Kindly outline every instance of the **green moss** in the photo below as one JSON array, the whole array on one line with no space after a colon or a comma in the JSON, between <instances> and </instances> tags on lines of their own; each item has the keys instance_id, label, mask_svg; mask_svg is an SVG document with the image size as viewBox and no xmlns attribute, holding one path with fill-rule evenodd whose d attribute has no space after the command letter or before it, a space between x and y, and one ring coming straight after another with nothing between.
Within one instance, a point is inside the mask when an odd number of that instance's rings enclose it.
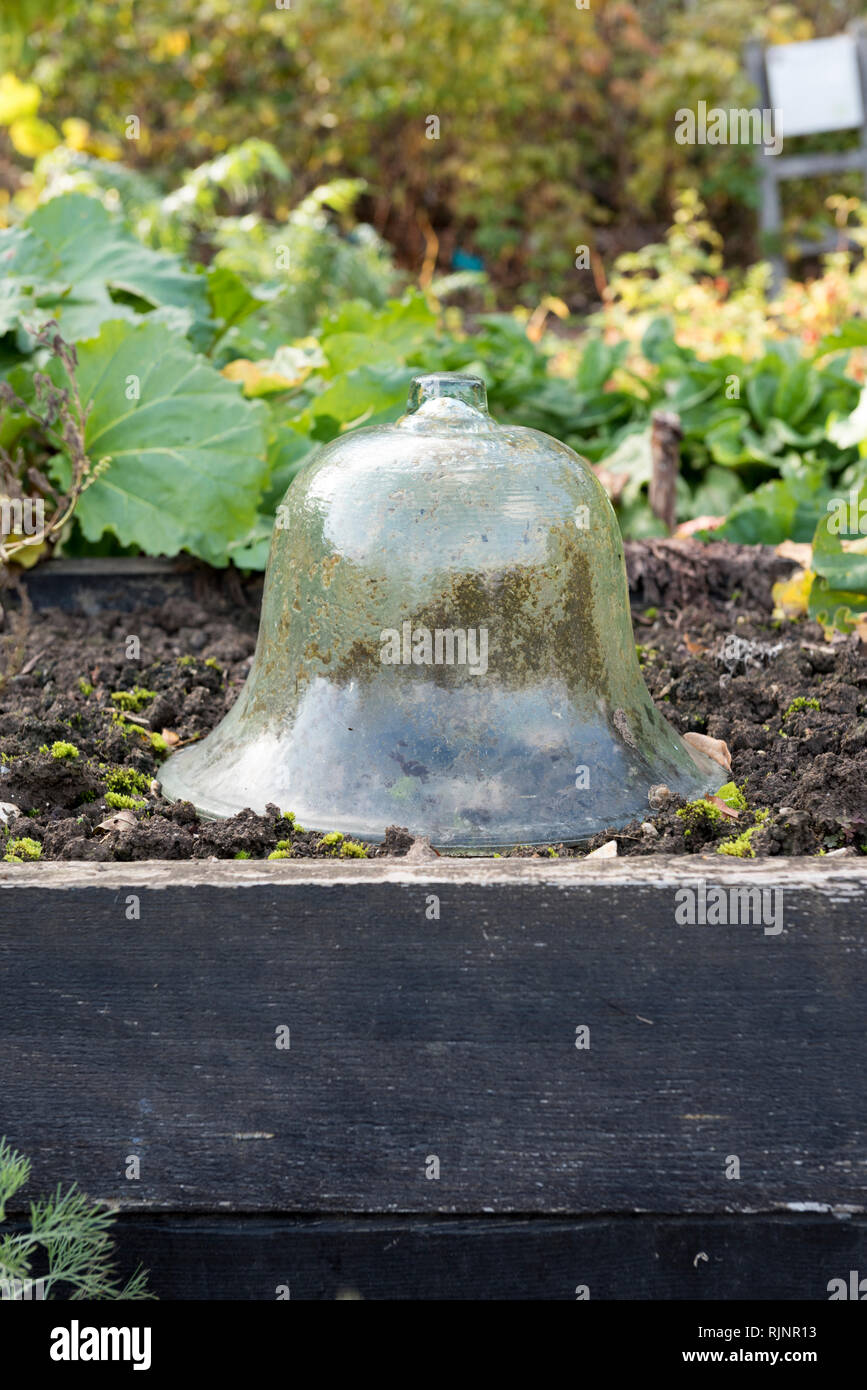
<instances>
[{"instance_id":1,"label":"green moss","mask_svg":"<svg viewBox=\"0 0 867 1390\"><path fill-rule=\"evenodd\" d=\"M305 828L298 824L292 811L282 812L282 819L287 821L293 834L306 834Z\"/></svg>"},{"instance_id":2,"label":"green moss","mask_svg":"<svg viewBox=\"0 0 867 1390\"><path fill-rule=\"evenodd\" d=\"M161 733L151 732L149 736L150 743L155 752L163 753L168 751L168 743Z\"/></svg>"},{"instance_id":3,"label":"green moss","mask_svg":"<svg viewBox=\"0 0 867 1390\"><path fill-rule=\"evenodd\" d=\"M50 754L53 759L60 760L76 760L80 755L76 746L68 742L60 741L56 741L51 745Z\"/></svg>"},{"instance_id":4,"label":"green moss","mask_svg":"<svg viewBox=\"0 0 867 1390\"><path fill-rule=\"evenodd\" d=\"M21 863L27 860L37 860L41 857L42 847L39 842L29 837L23 837L7 841L4 861L11 863Z\"/></svg>"},{"instance_id":5,"label":"green moss","mask_svg":"<svg viewBox=\"0 0 867 1390\"><path fill-rule=\"evenodd\" d=\"M204 662L205 666L215 668L213 669L219 670L221 669L215 657L209 657Z\"/></svg>"},{"instance_id":6,"label":"green moss","mask_svg":"<svg viewBox=\"0 0 867 1390\"><path fill-rule=\"evenodd\" d=\"M145 802L130 795L114 791L109 791L105 797L106 806L114 810L128 809L133 810L145 808Z\"/></svg>"},{"instance_id":7,"label":"green moss","mask_svg":"<svg viewBox=\"0 0 867 1390\"><path fill-rule=\"evenodd\" d=\"M157 697L155 692L136 685L132 691L118 691L112 692L110 698L121 710L128 712L138 712L147 703Z\"/></svg>"},{"instance_id":8,"label":"green moss","mask_svg":"<svg viewBox=\"0 0 867 1390\"><path fill-rule=\"evenodd\" d=\"M366 858L368 854L366 846L358 842L346 839L343 833L334 831L327 834L318 841L317 847L334 857L355 858Z\"/></svg>"},{"instance_id":9,"label":"green moss","mask_svg":"<svg viewBox=\"0 0 867 1390\"><path fill-rule=\"evenodd\" d=\"M277 860L286 859L292 856L293 850L291 843L286 840L278 841L276 848L268 856L268 860Z\"/></svg>"},{"instance_id":10,"label":"green moss","mask_svg":"<svg viewBox=\"0 0 867 1390\"><path fill-rule=\"evenodd\" d=\"M819 712L821 708L819 700L815 698L799 697L793 700L783 716L784 722L791 714L808 708Z\"/></svg>"},{"instance_id":11,"label":"green moss","mask_svg":"<svg viewBox=\"0 0 867 1390\"><path fill-rule=\"evenodd\" d=\"M340 849L340 856L348 858L352 857L357 858L367 858L367 849L362 843L350 840L345 840Z\"/></svg>"},{"instance_id":12,"label":"green moss","mask_svg":"<svg viewBox=\"0 0 867 1390\"><path fill-rule=\"evenodd\" d=\"M339 855L341 846L345 838L343 834L335 831L327 834L318 841L317 848L324 850L334 856Z\"/></svg>"},{"instance_id":13,"label":"green moss","mask_svg":"<svg viewBox=\"0 0 867 1390\"><path fill-rule=\"evenodd\" d=\"M251 857L250 852L245 850L241 850L236 852L234 856L234 860L249 860Z\"/></svg>"},{"instance_id":14,"label":"green moss","mask_svg":"<svg viewBox=\"0 0 867 1390\"><path fill-rule=\"evenodd\" d=\"M770 812L768 808L763 808L756 813L755 823L750 827L746 829L738 836L721 842L717 847L717 852L729 856L745 858L755 858L755 853L751 843L753 835L768 819Z\"/></svg>"},{"instance_id":15,"label":"green moss","mask_svg":"<svg viewBox=\"0 0 867 1390\"><path fill-rule=\"evenodd\" d=\"M731 808L740 811L745 811L747 808L747 803L742 788L738 788L733 781L725 784L716 794L722 800Z\"/></svg>"},{"instance_id":16,"label":"green moss","mask_svg":"<svg viewBox=\"0 0 867 1390\"><path fill-rule=\"evenodd\" d=\"M684 834L689 834L694 829L707 822L719 822L723 817L723 813L715 806L705 798L700 798L679 809L676 814L685 824Z\"/></svg>"},{"instance_id":17,"label":"green moss","mask_svg":"<svg viewBox=\"0 0 867 1390\"><path fill-rule=\"evenodd\" d=\"M105 780L107 788L110 792L130 795L136 793L143 794L148 792L150 788L150 778L145 774L126 767L116 767L107 773Z\"/></svg>"},{"instance_id":18,"label":"green moss","mask_svg":"<svg viewBox=\"0 0 867 1390\"><path fill-rule=\"evenodd\" d=\"M651 622L655 621L658 616L658 608L653 606L646 609L643 615L647 620Z\"/></svg>"},{"instance_id":19,"label":"green moss","mask_svg":"<svg viewBox=\"0 0 867 1390\"><path fill-rule=\"evenodd\" d=\"M186 667L193 665L195 661L194 657L190 655L185 655L177 658L177 663L179 666Z\"/></svg>"},{"instance_id":20,"label":"green moss","mask_svg":"<svg viewBox=\"0 0 867 1390\"><path fill-rule=\"evenodd\" d=\"M92 693L94 688L91 682L82 677L77 682L79 691L86 697L90 696Z\"/></svg>"}]
</instances>

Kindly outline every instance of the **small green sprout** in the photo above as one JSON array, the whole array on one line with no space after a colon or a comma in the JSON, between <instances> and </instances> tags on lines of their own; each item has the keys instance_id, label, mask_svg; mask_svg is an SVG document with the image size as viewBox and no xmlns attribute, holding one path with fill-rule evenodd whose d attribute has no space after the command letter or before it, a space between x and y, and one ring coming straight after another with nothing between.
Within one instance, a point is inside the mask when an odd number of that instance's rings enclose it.
<instances>
[{"instance_id":1,"label":"small green sprout","mask_svg":"<svg viewBox=\"0 0 867 1390\"><path fill-rule=\"evenodd\" d=\"M94 688L91 682L82 677L77 682L79 691L86 697L90 696L92 693Z\"/></svg>"}]
</instances>

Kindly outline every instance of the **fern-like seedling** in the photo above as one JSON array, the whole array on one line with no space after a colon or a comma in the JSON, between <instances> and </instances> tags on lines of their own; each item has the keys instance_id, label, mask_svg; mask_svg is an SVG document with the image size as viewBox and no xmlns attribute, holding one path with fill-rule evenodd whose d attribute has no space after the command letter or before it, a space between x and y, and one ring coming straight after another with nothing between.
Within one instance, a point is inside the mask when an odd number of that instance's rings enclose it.
<instances>
[{"instance_id":1,"label":"fern-like seedling","mask_svg":"<svg viewBox=\"0 0 867 1390\"><path fill-rule=\"evenodd\" d=\"M111 1212L95 1204L73 1184L64 1191L60 1185L52 1196L30 1203L28 1229L3 1233L8 1202L29 1180L31 1162L0 1137L0 1302L37 1298L113 1300L141 1300L156 1297L147 1290L146 1272L139 1268L125 1284L120 1283L112 1263L113 1249L110 1230L114 1218Z\"/></svg>"}]
</instances>

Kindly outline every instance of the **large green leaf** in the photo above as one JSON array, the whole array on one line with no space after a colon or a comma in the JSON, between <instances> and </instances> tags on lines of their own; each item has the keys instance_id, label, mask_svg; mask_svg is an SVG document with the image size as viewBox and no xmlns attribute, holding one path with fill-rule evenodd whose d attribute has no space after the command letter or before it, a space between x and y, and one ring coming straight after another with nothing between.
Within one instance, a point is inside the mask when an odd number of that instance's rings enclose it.
<instances>
[{"instance_id":1,"label":"large green leaf","mask_svg":"<svg viewBox=\"0 0 867 1390\"><path fill-rule=\"evenodd\" d=\"M735 504L722 527L708 534L715 539L726 539L737 543L775 545L788 538L802 543L810 540L825 504L827 488L818 469L805 467L800 474L792 474L762 484Z\"/></svg>"},{"instance_id":2,"label":"large green leaf","mask_svg":"<svg viewBox=\"0 0 867 1390\"><path fill-rule=\"evenodd\" d=\"M802 360L781 375L776 391L773 403L773 415L780 420L794 427L806 418L821 393L822 385L821 380L808 361Z\"/></svg>"},{"instance_id":3,"label":"large green leaf","mask_svg":"<svg viewBox=\"0 0 867 1390\"><path fill-rule=\"evenodd\" d=\"M841 496L836 496L827 502L826 514L818 523L813 540L813 568L819 578L816 598L824 590L849 593L851 598L859 594L862 607L867 596L867 482Z\"/></svg>"},{"instance_id":4,"label":"large green leaf","mask_svg":"<svg viewBox=\"0 0 867 1390\"><path fill-rule=\"evenodd\" d=\"M208 317L205 277L184 270L178 257L143 247L99 201L84 194L72 193L54 198L35 210L22 228L0 232L0 262L11 275L26 280L47 310L42 317L56 317L66 340L74 342L94 335L104 321L139 318L138 310L167 306L183 312L188 323Z\"/></svg>"},{"instance_id":5,"label":"large green leaf","mask_svg":"<svg viewBox=\"0 0 867 1390\"><path fill-rule=\"evenodd\" d=\"M817 359L834 352L867 346L867 321L860 319L853 319L846 322L839 328L823 337L817 347L815 355Z\"/></svg>"},{"instance_id":6,"label":"large green leaf","mask_svg":"<svg viewBox=\"0 0 867 1390\"><path fill-rule=\"evenodd\" d=\"M313 416L328 416L343 424L378 423L382 413L402 408L406 402L409 386L415 373L414 369L391 364L358 367L334 378L322 393L315 398L311 408Z\"/></svg>"},{"instance_id":7,"label":"large green leaf","mask_svg":"<svg viewBox=\"0 0 867 1390\"><path fill-rule=\"evenodd\" d=\"M218 566L227 563L229 542L247 532L256 519L257 502L267 480L265 407L243 399L238 386L225 380L208 362L192 352L184 338L160 324L145 320L136 325L117 321L106 323L97 338L79 345L77 378L82 399L93 403L86 430L86 445L93 461L110 456L109 469L81 496L76 514L86 539L96 541L108 530L124 545L137 545L149 555L173 555L184 549ZM54 461L55 477L66 486L71 466L62 453ZM56 381L63 381L63 368L55 361L50 368Z\"/></svg>"}]
</instances>

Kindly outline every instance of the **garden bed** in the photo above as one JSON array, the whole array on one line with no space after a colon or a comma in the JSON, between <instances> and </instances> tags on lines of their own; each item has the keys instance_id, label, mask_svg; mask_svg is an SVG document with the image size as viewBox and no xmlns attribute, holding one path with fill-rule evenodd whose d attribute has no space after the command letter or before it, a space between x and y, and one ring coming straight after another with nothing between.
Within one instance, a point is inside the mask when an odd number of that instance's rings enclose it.
<instances>
[{"instance_id":1,"label":"garden bed","mask_svg":"<svg viewBox=\"0 0 867 1390\"><path fill-rule=\"evenodd\" d=\"M145 561L49 565L28 576L25 607L7 603L3 641L19 663L4 692L0 731L10 763L2 781L37 813L11 820L11 837L37 839L43 862L0 863L0 1067L4 1080L2 1131L34 1160L29 1196L73 1180L117 1210L122 1270L144 1261L162 1298L272 1299L288 1285L292 1297L537 1298L681 1298L827 1299L828 1282L867 1266L863 1000L867 983L867 875L863 866L866 661L854 638L826 644L819 628L772 620L771 585L792 567L771 553L659 541L626 547L637 639L648 684L675 725L727 739L748 802L757 859L717 853L733 825L648 811L657 836L635 827L616 834L622 859L602 861L555 849L563 862L528 851L506 859L411 861L397 833L367 861L324 861L318 835L293 834L293 858L264 863L278 836L277 813L208 824L148 790L162 757L150 736L190 738L214 726L235 696L254 649L260 584L201 569ZM775 913L711 927L678 912L679 894L700 895L701 887L767 895ZM98 828L120 810L104 801L111 774L134 772L148 785L123 829ZM733 636L753 645L726 666L725 641ZM111 695L153 689L136 711ZM125 659L129 636L141 640L141 662ZM73 742L78 758L38 751ZM818 856L834 846L856 850L850 858Z\"/></svg>"},{"instance_id":2,"label":"garden bed","mask_svg":"<svg viewBox=\"0 0 867 1390\"><path fill-rule=\"evenodd\" d=\"M433 861L0 865L0 1052L4 1130L34 1161L29 1196L74 1179L119 1211L125 1272L143 1260L161 1297L274 1299L282 1285L295 1297L536 1297L573 1299L580 1284L595 1298L827 1298L827 1282L867 1266L863 1001L867 987L867 877L858 861L741 861L706 855L614 861ZM725 889L755 888L783 896L783 930L770 935L759 925L699 926L678 921L675 895L704 877Z\"/></svg>"},{"instance_id":3,"label":"garden bed","mask_svg":"<svg viewBox=\"0 0 867 1390\"><path fill-rule=\"evenodd\" d=\"M0 700L1 799L21 809L8 823L11 842L26 841L43 859L120 860L266 857L288 841L293 857L328 856L335 847L322 844L322 831L341 831L339 825L288 831L283 806L264 816L246 812L222 822L201 821L187 803L169 804L154 784L167 751L207 734L231 706L250 667L257 631L260 582L195 566L93 561L50 564L26 577L32 610L9 604L2 638L8 678ZM718 543L634 542L627 547L635 636L645 680L653 697L675 728L725 740L732 754L730 779L743 789L747 805L736 818L674 800L624 829L603 833L584 848L514 849L518 856L554 853L568 858L616 838L619 855L680 855L724 848L749 855L814 855L845 849L863 856L867 843L867 647L855 635L826 641L817 623L774 620L771 586L793 567L772 552ZM395 826L382 846L369 846L368 856L406 853L411 839Z\"/></svg>"}]
</instances>

